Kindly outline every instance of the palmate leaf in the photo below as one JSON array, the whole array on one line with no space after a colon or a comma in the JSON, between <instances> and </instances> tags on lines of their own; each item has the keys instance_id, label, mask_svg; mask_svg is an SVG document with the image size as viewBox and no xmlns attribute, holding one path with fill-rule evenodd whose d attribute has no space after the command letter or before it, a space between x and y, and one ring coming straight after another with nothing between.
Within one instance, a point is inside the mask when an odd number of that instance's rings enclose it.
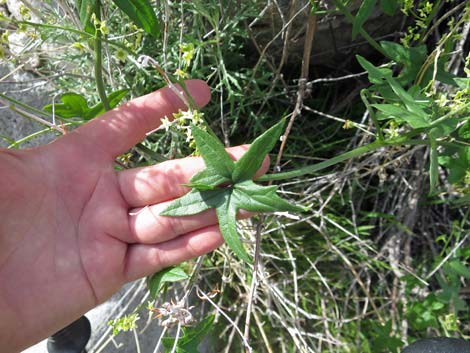
<instances>
[{"instance_id":1,"label":"palmate leaf","mask_svg":"<svg viewBox=\"0 0 470 353\"><path fill-rule=\"evenodd\" d=\"M193 187L192 191L171 203L160 215L165 216L183 216L196 214L211 208L215 209L221 233L227 245L243 261L250 263L251 259L244 247L237 232L236 221L237 210L242 209L253 212L269 212L280 211L303 212L306 208L292 205L278 196L276 192L277 186L264 187L256 184L252 180L267 154L274 146L282 132L285 121L283 120L255 139L246 153L238 161L234 163L220 142L210 134L196 127L191 128L198 148L205 162L207 168L191 178L189 186Z\"/></svg>"},{"instance_id":2,"label":"palmate leaf","mask_svg":"<svg viewBox=\"0 0 470 353\"><path fill-rule=\"evenodd\" d=\"M229 247L239 258L248 263L251 263L251 258L247 253L240 239L237 231L236 222L236 216L238 208L234 199L232 192L224 194L225 198L224 202L220 206L216 208L216 212L219 223L219 227L222 235L225 241Z\"/></svg>"},{"instance_id":3,"label":"palmate leaf","mask_svg":"<svg viewBox=\"0 0 470 353\"><path fill-rule=\"evenodd\" d=\"M219 175L229 179L231 178L234 168L234 162L227 153L223 144L213 136L206 132L195 126L192 126L191 128L194 139L207 168L211 169Z\"/></svg>"},{"instance_id":4,"label":"palmate leaf","mask_svg":"<svg viewBox=\"0 0 470 353\"><path fill-rule=\"evenodd\" d=\"M277 186L271 186L265 187L258 185L251 181L247 181L245 182L236 184L234 187L233 197L235 197L237 206L241 209L253 212L271 212L280 211L303 212L308 209L299 206L293 205L283 199L276 194Z\"/></svg>"},{"instance_id":5,"label":"palmate leaf","mask_svg":"<svg viewBox=\"0 0 470 353\"><path fill-rule=\"evenodd\" d=\"M238 182L252 179L259 168L260 168L265 157L272 149L278 140L283 130L285 119L282 120L255 139L246 153L236 162L232 177L233 182Z\"/></svg>"},{"instance_id":6,"label":"palmate leaf","mask_svg":"<svg viewBox=\"0 0 470 353\"><path fill-rule=\"evenodd\" d=\"M210 190L206 191L192 190L188 193L180 198L172 202L160 215L165 216L187 216L197 214L209 209L217 207L225 201L226 195L231 190L225 189L218 189L216 190Z\"/></svg>"},{"instance_id":7,"label":"palmate leaf","mask_svg":"<svg viewBox=\"0 0 470 353\"><path fill-rule=\"evenodd\" d=\"M220 175L214 170L211 167L197 173L190 179L190 183L185 185L199 190L211 190L222 184L226 183L231 181L231 179Z\"/></svg>"}]
</instances>

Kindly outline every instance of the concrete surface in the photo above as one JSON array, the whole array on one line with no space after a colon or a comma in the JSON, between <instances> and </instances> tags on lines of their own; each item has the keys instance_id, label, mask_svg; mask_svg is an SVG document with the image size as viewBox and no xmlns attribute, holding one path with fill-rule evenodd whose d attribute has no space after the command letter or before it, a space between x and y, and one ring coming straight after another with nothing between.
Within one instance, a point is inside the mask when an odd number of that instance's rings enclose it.
<instances>
[{"instance_id":1,"label":"concrete surface","mask_svg":"<svg viewBox=\"0 0 470 353\"><path fill-rule=\"evenodd\" d=\"M140 318L137 324L138 340L141 353L153 353L162 329L159 325L158 320L151 320L147 326L148 313L147 313L145 301L147 291L144 282L141 280L126 285L109 300L87 313L86 316L90 320L92 328L92 334L89 342L87 348L88 353L109 353L113 352L124 353L132 353L137 352L135 336L132 332L121 332L110 341L112 336L108 321L126 314L132 313L139 304L144 303L143 308L139 313ZM47 353L47 340L45 340L23 351L23 353ZM160 348L157 352L164 352Z\"/></svg>"}]
</instances>

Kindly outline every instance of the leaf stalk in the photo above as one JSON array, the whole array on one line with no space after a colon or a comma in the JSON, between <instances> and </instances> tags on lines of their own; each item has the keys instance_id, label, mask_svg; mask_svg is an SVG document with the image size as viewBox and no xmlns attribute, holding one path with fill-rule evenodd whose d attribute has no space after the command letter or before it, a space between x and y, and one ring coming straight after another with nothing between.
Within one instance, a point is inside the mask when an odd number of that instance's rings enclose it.
<instances>
[{"instance_id":1,"label":"leaf stalk","mask_svg":"<svg viewBox=\"0 0 470 353\"><path fill-rule=\"evenodd\" d=\"M95 32L94 46L95 56L95 61L94 70L97 89L100 98L106 111L110 111L110 106L107 98L103 76L102 61L102 34L101 30L97 28ZM97 21L101 21L101 4L100 0L97 0L95 7L95 14Z\"/></svg>"}]
</instances>

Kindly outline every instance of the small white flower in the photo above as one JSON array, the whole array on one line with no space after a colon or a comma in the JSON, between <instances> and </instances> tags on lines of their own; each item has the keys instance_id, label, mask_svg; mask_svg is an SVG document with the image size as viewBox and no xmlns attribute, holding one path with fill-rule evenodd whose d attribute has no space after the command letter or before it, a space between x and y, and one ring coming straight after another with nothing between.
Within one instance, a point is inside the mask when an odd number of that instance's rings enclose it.
<instances>
[{"instance_id":1,"label":"small white flower","mask_svg":"<svg viewBox=\"0 0 470 353\"><path fill-rule=\"evenodd\" d=\"M165 117L161 119L161 127L165 129L167 132L172 125L172 122L168 119L169 118L165 116Z\"/></svg>"},{"instance_id":2,"label":"small white flower","mask_svg":"<svg viewBox=\"0 0 470 353\"><path fill-rule=\"evenodd\" d=\"M193 138L192 134L192 130L188 127L186 130L186 143L187 143L191 142Z\"/></svg>"}]
</instances>

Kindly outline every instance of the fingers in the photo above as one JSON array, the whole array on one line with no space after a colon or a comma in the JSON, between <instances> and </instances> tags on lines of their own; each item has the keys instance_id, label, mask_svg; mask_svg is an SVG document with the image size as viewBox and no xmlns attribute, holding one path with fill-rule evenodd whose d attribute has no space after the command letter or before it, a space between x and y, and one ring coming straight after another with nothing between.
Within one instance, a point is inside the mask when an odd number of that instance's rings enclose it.
<instances>
[{"instance_id":1,"label":"fingers","mask_svg":"<svg viewBox=\"0 0 470 353\"><path fill-rule=\"evenodd\" d=\"M142 208L131 213L129 217L129 224L131 233L131 239L128 239L128 243L154 244L163 242L177 237L183 234L189 233L216 224L217 220L215 211L212 209L196 215L181 217L172 217L160 216L160 213L168 206L170 202L162 203ZM242 219L252 216L253 214L244 210L240 210L237 218Z\"/></svg>"},{"instance_id":2,"label":"fingers","mask_svg":"<svg viewBox=\"0 0 470 353\"><path fill-rule=\"evenodd\" d=\"M157 91L130 101L113 110L106 113L75 130L70 134L78 134L83 138L106 152L112 159L123 153L140 141L144 139L147 133L157 128L161 123L161 119L167 116L171 118L173 113L186 108L184 104L178 96L169 88L165 87ZM207 104L210 99L210 90L206 83L200 80L187 80L186 85L189 92L198 106L201 107Z\"/></svg>"},{"instance_id":3,"label":"fingers","mask_svg":"<svg viewBox=\"0 0 470 353\"><path fill-rule=\"evenodd\" d=\"M217 218L214 210L209 210L200 214L182 217L170 217L160 216L160 213L167 207L170 202L162 203L142 208L136 212L132 212L129 217L129 224L132 237L132 242L144 244L155 244L170 240L184 234L213 225L217 224Z\"/></svg>"},{"instance_id":4,"label":"fingers","mask_svg":"<svg viewBox=\"0 0 470 353\"><path fill-rule=\"evenodd\" d=\"M223 243L223 239L217 226L210 226L163 243L152 245L139 244L135 245L130 245L127 254L125 275L127 281L131 281L146 276L150 275L166 267L180 263L187 260L204 254L214 250Z\"/></svg>"},{"instance_id":5,"label":"fingers","mask_svg":"<svg viewBox=\"0 0 470 353\"><path fill-rule=\"evenodd\" d=\"M137 168L120 172L118 177L121 193L128 203L130 207L141 207L147 205L159 203L179 197L188 192L189 188L182 185L188 183L191 177L199 171L205 168L202 158L194 157L188 157L182 159L167 161L151 167ZM244 153L249 146L239 146L227 149L227 151L233 159L239 159ZM259 176L265 173L270 165L268 156L264 161L262 166L256 175Z\"/></svg>"}]
</instances>

